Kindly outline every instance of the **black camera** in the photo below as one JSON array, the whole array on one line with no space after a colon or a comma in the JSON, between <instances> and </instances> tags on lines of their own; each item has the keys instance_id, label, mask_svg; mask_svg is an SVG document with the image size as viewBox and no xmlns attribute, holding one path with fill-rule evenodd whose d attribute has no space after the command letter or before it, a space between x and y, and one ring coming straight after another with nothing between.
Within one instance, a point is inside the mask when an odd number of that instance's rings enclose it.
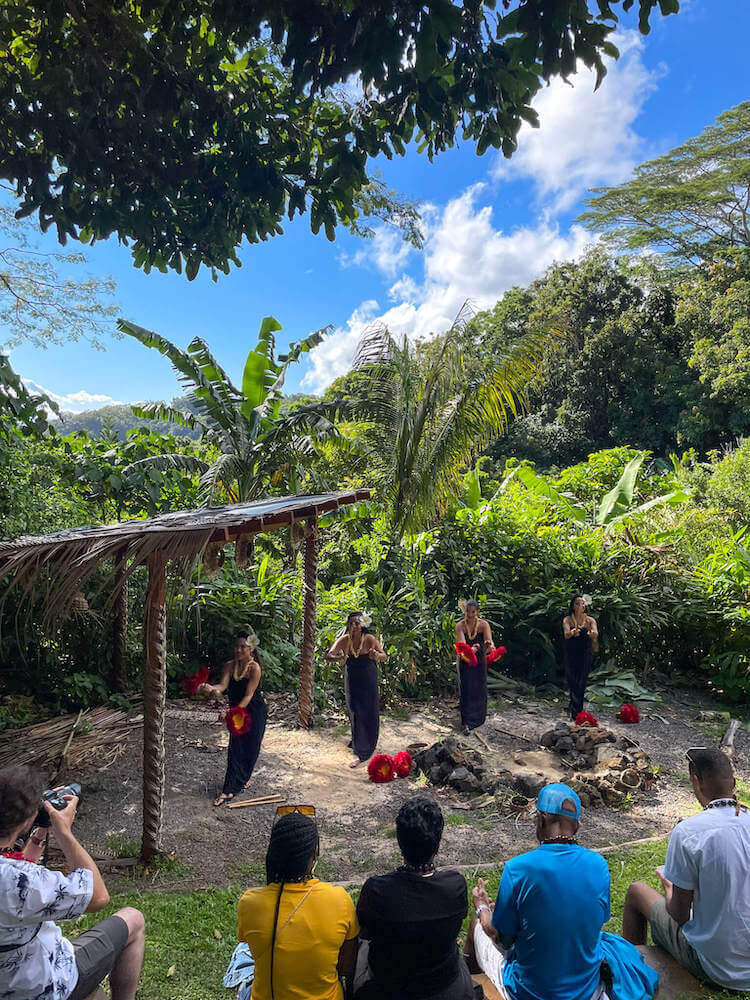
<instances>
[{"instance_id":1,"label":"black camera","mask_svg":"<svg viewBox=\"0 0 750 1000\"><path fill-rule=\"evenodd\" d=\"M49 802L53 807L59 811L63 810L67 806L66 796L76 796L80 798L81 792L81 787L78 783L73 783L68 786L57 789L46 790L43 794L42 798L43 802ZM47 828L51 825L50 817L46 809L42 806L37 815L34 826L38 827Z\"/></svg>"}]
</instances>

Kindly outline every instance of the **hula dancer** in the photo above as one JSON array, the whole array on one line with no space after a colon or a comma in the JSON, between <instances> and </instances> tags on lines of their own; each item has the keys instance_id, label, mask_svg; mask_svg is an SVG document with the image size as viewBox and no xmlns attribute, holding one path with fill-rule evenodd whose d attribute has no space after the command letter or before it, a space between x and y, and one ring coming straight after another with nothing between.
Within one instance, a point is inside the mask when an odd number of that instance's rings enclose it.
<instances>
[{"instance_id":1,"label":"hula dancer","mask_svg":"<svg viewBox=\"0 0 750 1000\"><path fill-rule=\"evenodd\" d=\"M226 661L220 683L216 685L205 683L199 686L198 691L220 696L226 691L231 711L239 706L249 714L249 727L234 734L230 728L227 769L222 793L215 799L214 806L220 806L248 787L259 754L267 720L267 707L262 695L260 684L262 673L257 652L258 638L248 630L242 630L237 633L233 660Z\"/></svg>"},{"instance_id":2,"label":"hula dancer","mask_svg":"<svg viewBox=\"0 0 750 1000\"><path fill-rule=\"evenodd\" d=\"M587 601L582 595L574 595L569 606L569 613L563 620L565 672L570 694L569 709L572 720L583 710L584 698L594 653L598 647L598 630L596 620L587 613Z\"/></svg>"},{"instance_id":3,"label":"hula dancer","mask_svg":"<svg viewBox=\"0 0 750 1000\"><path fill-rule=\"evenodd\" d=\"M353 758L350 764L352 768L371 758L376 747L379 734L379 709L377 661L384 662L387 656L376 636L369 632L370 617L362 612L354 612L348 616L345 632L332 646L326 655L326 660L346 663L345 687L347 694L347 707L351 723Z\"/></svg>"},{"instance_id":4,"label":"hula dancer","mask_svg":"<svg viewBox=\"0 0 750 1000\"><path fill-rule=\"evenodd\" d=\"M459 607L463 606L464 616L456 625L455 630L457 649L457 665L459 685L461 723L465 734L483 724L486 720L487 708L487 684L486 680L487 668L486 653L495 649L489 622L479 617L479 606L476 600L471 600L459 602Z\"/></svg>"}]
</instances>

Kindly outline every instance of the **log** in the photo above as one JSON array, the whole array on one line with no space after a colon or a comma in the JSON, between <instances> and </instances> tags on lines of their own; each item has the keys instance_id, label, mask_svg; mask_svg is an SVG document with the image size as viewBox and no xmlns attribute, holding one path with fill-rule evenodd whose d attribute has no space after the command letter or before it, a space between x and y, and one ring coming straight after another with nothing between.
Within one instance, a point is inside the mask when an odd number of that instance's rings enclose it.
<instances>
[{"instance_id":1,"label":"log","mask_svg":"<svg viewBox=\"0 0 750 1000\"><path fill-rule=\"evenodd\" d=\"M303 584L303 630L300 663L299 704L299 719L301 727L308 728L312 726L313 716L314 658L317 567L317 517L309 517L305 526L304 573Z\"/></svg>"},{"instance_id":2,"label":"log","mask_svg":"<svg viewBox=\"0 0 750 1000\"><path fill-rule=\"evenodd\" d=\"M143 764L143 826L141 850L141 860L146 864L161 848L165 775L164 722L166 694L166 640L165 617L166 582L166 560L163 553L159 551L151 555L148 562L149 577L146 601L145 629Z\"/></svg>"},{"instance_id":3,"label":"log","mask_svg":"<svg viewBox=\"0 0 750 1000\"><path fill-rule=\"evenodd\" d=\"M731 719L728 727L720 743L720 748L733 762L736 761L736 750L734 744L735 736L741 725L740 721L736 719Z\"/></svg>"},{"instance_id":4,"label":"log","mask_svg":"<svg viewBox=\"0 0 750 1000\"><path fill-rule=\"evenodd\" d=\"M119 692L125 692L128 686L127 671L126 645L128 612L128 580L126 575L127 561L127 547L124 547L116 553L114 560L114 593L113 616L113 646L112 663L114 684Z\"/></svg>"}]
</instances>

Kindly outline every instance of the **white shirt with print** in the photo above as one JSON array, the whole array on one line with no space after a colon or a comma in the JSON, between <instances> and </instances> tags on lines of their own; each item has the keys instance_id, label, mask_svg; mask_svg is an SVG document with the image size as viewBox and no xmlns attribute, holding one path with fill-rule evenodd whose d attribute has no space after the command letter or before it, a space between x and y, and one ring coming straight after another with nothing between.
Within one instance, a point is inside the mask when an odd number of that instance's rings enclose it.
<instances>
[{"instance_id":1,"label":"white shirt with print","mask_svg":"<svg viewBox=\"0 0 750 1000\"><path fill-rule=\"evenodd\" d=\"M76 918L85 912L93 895L93 873L85 869L77 869L67 876L34 863L2 858L0 862L0 945L4 947L18 944L18 948L8 951L0 951L0 997L4 1000L66 1000L77 984L78 974L72 945L64 936L53 921Z\"/></svg>"},{"instance_id":2,"label":"white shirt with print","mask_svg":"<svg viewBox=\"0 0 750 1000\"><path fill-rule=\"evenodd\" d=\"M664 876L677 887L694 892L691 919L681 927L685 937L695 950L707 975L719 985L736 990L750 990L750 812L741 810L738 816L734 805L726 805L708 809L679 823L672 833L669 841L664 871Z\"/></svg>"}]
</instances>

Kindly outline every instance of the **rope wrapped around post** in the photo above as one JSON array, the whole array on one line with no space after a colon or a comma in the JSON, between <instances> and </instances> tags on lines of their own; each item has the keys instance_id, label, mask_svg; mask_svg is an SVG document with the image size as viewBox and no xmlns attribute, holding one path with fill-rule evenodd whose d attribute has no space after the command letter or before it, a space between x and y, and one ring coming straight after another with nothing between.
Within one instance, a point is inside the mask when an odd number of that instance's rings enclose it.
<instances>
[{"instance_id":1,"label":"rope wrapped around post","mask_svg":"<svg viewBox=\"0 0 750 1000\"><path fill-rule=\"evenodd\" d=\"M161 552L156 552L148 559L149 579L146 600L145 629L143 762L143 828L141 857L145 864L161 847L162 821L165 780L164 717L166 694L166 559Z\"/></svg>"},{"instance_id":2,"label":"rope wrapped around post","mask_svg":"<svg viewBox=\"0 0 750 1000\"><path fill-rule=\"evenodd\" d=\"M120 692L126 691L128 686L127 672L126 643L128 615L128 582L126 574L127 562L127 548L123 547L114 556L114 579L115 593L113 611L114 618L113 639L113 657L112 662L114 683Z\"/></svg>"},{"instance_id":3,"label":"rope wrapped around post","mask_svg":"<svg viewBox=\"0 0 750 1000\"><path fill-rule=\"evenodd\" d=\"M303 627L300 666L299 703L299 718L301 726L308 728L312 726L313 714L314 659L316 604L317 558L317 517L312 517L307 520L305 527L304 573L303 586Z\"/></svg>"}]
</instances>

